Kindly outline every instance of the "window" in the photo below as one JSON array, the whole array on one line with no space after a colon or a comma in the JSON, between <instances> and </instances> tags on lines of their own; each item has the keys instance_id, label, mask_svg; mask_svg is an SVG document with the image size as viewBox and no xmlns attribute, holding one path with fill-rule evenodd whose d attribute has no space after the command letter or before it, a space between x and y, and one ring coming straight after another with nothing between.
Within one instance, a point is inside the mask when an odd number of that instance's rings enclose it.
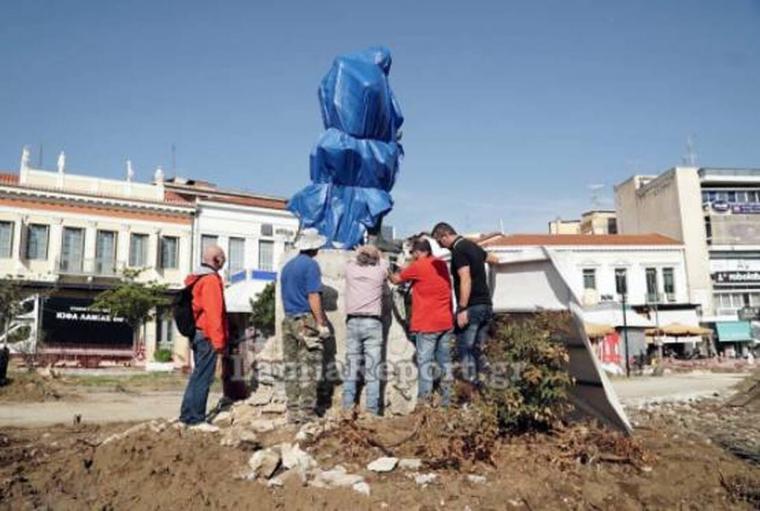
<instances>
[{"instance_id":1,"label":"window","mask_svg":"<svg viewBox=\"0 0 760 511\"><path fill-rule=\"evenodd\" d=\"M266 271L273 271L274 267L273 257L274 243L273 241L263 240L259 240L259 260L258 269Z\"/></svg>"},{"instance_id":2,"label":"window","mask_svg":"<svg viewBox=\"0 0 760 511\"><path fill-rule=\"evenodd\" d=\"M727 200L727 196L726 192L716 192L716 200L721 201L725 201Z\"/></svg>"},{"instance_id":3,"label":"window","mask_svg":"<svg viewBox=\"0 0 760 511\"><path fill-rule=\"evenodd\" d=\"M627 294L627 270L624 268L616 268L615 271L615 279L616 293L619 295L623 295Z\"/></svg>"},{"instance_id":4,"label":"window","mask_svg":"<svg viewBox=\"0 0 760 511\"><path fill-rule=\"evenodd\" d=\"M174 332L173 317L170 309L162 307L157 311L156 320L156 346L161 349L171 349L174 339Z\"/></svg>"},{"instance_id":5,"label":"window","mask_svg":"<svg viewBox=\"0 0 760 511\"><path fill-rule=\"evenodd\" d=\"M114 275L116 272L116 232L110 231L104 231L98 230L96 234L95 259L95 273L101 275Z\"/></svg>"},{"instance_id":6,"label":"window","mask_svg":"<svg viewBox=\"0 0 760 511\"><path fill-rule=\"evenodd\" d=\"M708 196L708 200L711 202L715 201L717 198L717 192L713 191L709 191L707 192Z\"/></svg>"},{"instance_id":7,"label":"window","mask_svg":"<svg viewBox=\"0 0 760 511\"><path fill-rule=\"evenodd\" d=\"M734 191L730 191L728 192L727 193L727 198L728 202L736 202L736 192Z\"/></svg>"},{"instance_id":8,"label":"window","mask_svg":"<svg viewBox=\"0 0 760 511\"><path fill-rule=\"evenodd\" d=\"M262 224L261 227L261 235L264 236L272 236L273 234L273 225L271 224Z\"/></svg>"},{"instance_id":9,"label":"window","mask_svg":"<svg viewBox=\"0 0 760 511\"><path fill-rule=\"evenodd\" d=\"M202 261L203 254L207 248L207 247L218 244L218 237L213 235L201 235L201 247L200 257Z\"/></svg>"},{"instance_id":10,"label":"window","mask_svg":"<svg viewBox=\"0 0 760 511\"><path fill-rule=\"evenodd\" d=\"M596 290L596 269L583 269L583 281L584 289L589 289Z\"/></svg>"},{"instance_id":11,"label":"window","mask_svg":"<svg viewBox=\"0 0 760 511\"><path fill-rule=\"evenodd\" d=\"M61 271L77 272L81 272L83 268L84 238L84 229L80 228L64 227L62 237L62 245L60 267Z\"/></svg>"},{"instance_id":12,"label":"window","mask_svg":"<svg viewBox=\"0 0 760 511\"><path fill-rule=\"evenodd\" d=\"M647 296L647 302L658 302L658 293L657 272L656 268L646 268L645 272L646 276Z\"/></svg>"},{"instance_id":13,"label":"window","mask_svg":"<svg viewBox=\"0 0 760 511\"><path fill-rule=\"evenodd\" d=\"M743 191L738 191L736 195L736 201L740 203L744 203L748 202L747 197L747 192Z\"/></svg>"},{"instance_id":14,"label":"window","mask_svg":"<svg viewBox=\"0 0 760 511\"><path fill-rule=\"evenodd\" d=\"M750 304L752 303L752 297L750 296L745 297L743 293L721 293L713 295L713 299L717 315L732 315L736 313L747 304L748 300ZM745 298L750 299L745 301Z\"/></svg>"},{"instance_id":15,"label":"window","mask_svg":"<svg viewBox=\"0 0 760 511\"><path fill-rule=\"evenodd\" d=\"M663 290L667 298L667 300L672 302L675 301L675 291L674 272L674 268L663 268L662 272L663 276Z\"/></svg>"},{"instance_id":16,"label":"window","mask_svg":"<svg viewBox=\"0 0 760 511\"><path fill-rule=\"evenodd\" d=\"M27 226L26 255L26 259L31 260L42 260L47 259L49 226L40 224L31 224Z\"/></svg>"},{"instance_id":17,"label":"window","mask_svg":"<svg viewBox=\"0 0 760 511\"><path fill-rule=\"evenodd\" d=\"M607 228L608 234L617 234L618 230L617 229L617 222L616 218L608 218L607 221Z\"/></svg>"},{"instance_id":18,"label":"window","mask_svg":"<svg viewBox=\"0 0 760 511\"><path fill-rule=\"evenodd\" d=\"M13 238L14 222L9 222L4 221L0 223L0 257L5 258L10 258L11 256L13 242Z\"/></svg>"},{"instance_id":19,"label":"window","mask_svg":"<svg viewBox=\"0 0 760 511\"><path fill-rule=\"evenodd\" d=\"M149 236L146 234L131 233L130 238L129 263L129 267L143 267L147 266L148 250L148 244Z\"/></svg>"},{"instance_id":20,"label":"window","mask_svg":"<svg viewBox=\"0 0 760 511\"><path fill-rule=\"evenodd\" d=\"M241 238L230 237L229 241L228 268L231 275L244 269L245 253L245 240Z\"/></svg>"},{"instance_id":21,"label":"window","mask_svg":"<svg viewBox=\"0 0 760 511\"><path fill-rule=\"evenodd\" d=\"M160 242L159 263L159 267L165 269L174 269L178 268L178 238L170 236L162 236Z\"/></svg>"}]
</instances>

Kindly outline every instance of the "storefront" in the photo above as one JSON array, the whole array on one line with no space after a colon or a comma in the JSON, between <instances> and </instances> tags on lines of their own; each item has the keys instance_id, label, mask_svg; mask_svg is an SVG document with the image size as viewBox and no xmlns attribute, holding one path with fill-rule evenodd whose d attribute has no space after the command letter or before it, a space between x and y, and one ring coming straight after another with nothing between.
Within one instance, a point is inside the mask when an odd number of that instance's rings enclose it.
<instances>
[{"instance_id":1,"label":"storefront","mask_svg":"<svg viewBox=\"0 0 760 511\"><path fill-rule=\"evenodd\" d=\"M718 352L724 356L732 358L735 357L739 358L747 355L754 342L752 335L749 321L724 321L715 323L716 331L718 339Z\"/></svg>"}]
</instances>

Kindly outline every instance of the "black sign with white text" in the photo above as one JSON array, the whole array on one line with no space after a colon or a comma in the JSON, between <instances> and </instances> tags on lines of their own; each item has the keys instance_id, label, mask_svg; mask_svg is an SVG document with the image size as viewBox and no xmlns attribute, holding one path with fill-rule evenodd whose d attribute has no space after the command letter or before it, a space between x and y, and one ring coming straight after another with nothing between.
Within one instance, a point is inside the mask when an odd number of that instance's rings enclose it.
<instances>
[{"instance_id":1,"label":"black sign with white text","mask_svg":"<svg viewBox=\"0 0 760 511\"><path fill-rule=\"evenodd\" d=\"M82 344L111 348L131 348L133 343L133 329L121 318L111 318L107 312L89 309L93 301L85 298L49 297L43 301L42 324L45 344L52 345L63 344L67 345Z\"/></svg>"}]
</instances>

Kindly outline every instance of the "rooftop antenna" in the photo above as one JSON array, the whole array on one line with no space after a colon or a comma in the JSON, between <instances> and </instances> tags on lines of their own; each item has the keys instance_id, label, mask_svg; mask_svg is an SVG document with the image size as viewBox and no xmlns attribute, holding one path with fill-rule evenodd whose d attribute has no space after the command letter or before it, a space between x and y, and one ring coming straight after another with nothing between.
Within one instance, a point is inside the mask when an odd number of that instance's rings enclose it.
<instances>
[{"instance_id":1,"label":"rooftop antenna","mask_svg":"<svg viewBox=\"0 0 760 511\"><path fill-rule=\"evenodd\" d=\"M682 163L685 165L692 166L692 167L696 166L697 156L694 146L693 136L689 135L687 138L686 147L686 154L682 158Z\"/></svg>"},{"instance_id":2,"label":"rooftop antenna","mask_svg":"<svg viewBox=\"0 0 760 511\"><path fill-rule=\"evenodd\" d=\"M38 168L41 169L43 168L43 145L41 142L39 146L38 159Z\"/></svg>"},{"instance_id":3,"label":"rooftop antenna","mask_svg":"<svg viewBox=\"0 0 760 511\"><path fill-rule=\"evenodd\" d=\"M601 199L600 195L601 195L600 191L605 188L605 184L592 184L587 186L590 191L591 195L590 197L592 209L601 209Z\"/></svg>"}]
</instances>

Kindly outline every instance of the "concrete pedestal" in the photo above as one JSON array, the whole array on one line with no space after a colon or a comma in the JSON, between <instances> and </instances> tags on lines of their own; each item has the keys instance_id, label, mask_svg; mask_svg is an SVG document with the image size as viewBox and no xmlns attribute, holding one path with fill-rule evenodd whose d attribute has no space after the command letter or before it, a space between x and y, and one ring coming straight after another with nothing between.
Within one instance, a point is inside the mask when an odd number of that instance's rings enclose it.
<instances>
[{"instance_id":1,"label":"concrete pedestal","mask_svg":"<svg viewBox=\"0 0 760 511\"><path fill-rule=\"evenodd\" d=\"M393 312L390 286L383 300L384 348L387 377L383 390L384 408L385 414L405 414L411 412L416 404L417 384L417 369L413 362L414 346L407 336L403 327L398 321ZM329 391L332 396L332 406L340 408L341 400L341 372L345 364L346 340L345 285L345 267L353 253L345 250L321 250L316 258L321 270L324 289L323 296L323 305L334 334L333 338L326 341L325 350L326 371L328 375L335 374L334 368L338 368L338 379ZM268 370L282 360L282 347L281 324L284 314L278 285L276 301L276 334L256 359L263 383L278 384L274 381L266 382ZM291 253L286 256L285 262L297 254ZM364 401L363 394L360 403Z\"/></svg>"}]
</instances>

